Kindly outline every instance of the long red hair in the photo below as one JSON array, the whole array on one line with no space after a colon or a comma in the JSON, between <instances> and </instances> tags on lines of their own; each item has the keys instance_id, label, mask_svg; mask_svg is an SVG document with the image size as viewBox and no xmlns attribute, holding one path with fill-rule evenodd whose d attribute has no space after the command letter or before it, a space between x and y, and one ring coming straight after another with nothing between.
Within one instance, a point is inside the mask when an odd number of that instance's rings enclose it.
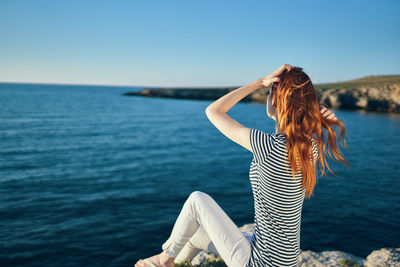
<instances>
[{"instance_id":1,"label":"long red hair","mask_svg":"<svg viewBox=\"0 0 400 267\"><path fill-rule=\"evenodd\" d=\"M306 192L305 197L310 199L317 181L316 172L316 163L314 159L312 147L312 139L316 142L318 150L318 165L322 175L327 176L325 173L325 165L332 174L336 176L330 168L326 160L325 152L332 159L344 163L349 167L349 163L344 158L337 146L337 139L342 141L341 145L346 147L344 124L338 119L332 119L324 118L321 113L316 92L311 80L301 67L295 67L289 71L285 70L280 76L280 80L272 91L276 93L276 106L280 131L286 136L289 163L292 169L292 173L293 179L300 170L303 177L302 185ZM334 127L336 126L341 129L338 139ZM328 140L325 145L325 135L323 127L327 133ZM331 152L327 149L329 144Z\"/></svg>"}]
</instances>

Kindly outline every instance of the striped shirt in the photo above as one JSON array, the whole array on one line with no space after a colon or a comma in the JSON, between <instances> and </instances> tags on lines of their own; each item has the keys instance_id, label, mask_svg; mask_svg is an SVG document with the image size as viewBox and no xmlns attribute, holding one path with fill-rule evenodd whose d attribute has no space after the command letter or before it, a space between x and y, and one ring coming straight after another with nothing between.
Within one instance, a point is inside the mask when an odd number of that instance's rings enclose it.
<instances>
[{"instance_id":1,"label":"striped shirt","mask_svg":"<svg viewBox=\"0 0 400 267\"><path fill-rule=\"evenodd\" d=\"M254 208L255 212L254 217L255 230L251 238L251 256L246 267L285 266L297 266L298 260L300 253L300 229L302 208L305 195L305 190L301 188L302 176L300 171L296 172L296 181L293 180L286 147L286 137L282 134L271 134L255 129L251 128L250 135L250 141L254 156L250 166L249 176L254 199ZM316 143L313 140L313 152L315 163L318 155Z\"/></svg>"}]
</instances>

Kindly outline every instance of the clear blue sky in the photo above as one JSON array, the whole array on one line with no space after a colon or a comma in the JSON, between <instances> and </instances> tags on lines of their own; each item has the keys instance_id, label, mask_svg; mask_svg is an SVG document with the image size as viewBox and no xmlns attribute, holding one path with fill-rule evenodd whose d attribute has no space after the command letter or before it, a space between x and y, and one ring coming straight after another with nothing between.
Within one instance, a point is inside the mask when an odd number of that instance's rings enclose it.
<instances>
[{"instance_id":1,"label":"clear blue sky","mask_svg":"<svg viewBox=\"0 0 400 267\"><path fill-rule=\"evenodd\" d=\"M369 75L400 74L400 1L395 0L355 1L350 0L344 1L216 1L133 0L129 1L88 1L0 0L0 81L147 86L233 86L245 84L270 73L285 63L302 67L315 83L334 82L358 78Z\"/></svg>"}]
</instances>

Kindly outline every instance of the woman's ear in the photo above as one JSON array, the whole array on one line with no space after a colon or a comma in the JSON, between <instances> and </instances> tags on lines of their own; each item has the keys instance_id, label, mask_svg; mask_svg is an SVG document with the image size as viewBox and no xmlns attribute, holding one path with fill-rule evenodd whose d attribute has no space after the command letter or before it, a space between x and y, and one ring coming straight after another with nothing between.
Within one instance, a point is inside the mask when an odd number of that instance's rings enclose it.
<instances>
[{"instance_id":1,"label":"woman's ear","mask_svg":"<svg viewBox=\"0 0 400 267\"><path fill-rule=\"evenodd\" d=\"M272 94L272 106L275 107L276 107L276 91L273 91Z\"/></svg>"}]
</instances>

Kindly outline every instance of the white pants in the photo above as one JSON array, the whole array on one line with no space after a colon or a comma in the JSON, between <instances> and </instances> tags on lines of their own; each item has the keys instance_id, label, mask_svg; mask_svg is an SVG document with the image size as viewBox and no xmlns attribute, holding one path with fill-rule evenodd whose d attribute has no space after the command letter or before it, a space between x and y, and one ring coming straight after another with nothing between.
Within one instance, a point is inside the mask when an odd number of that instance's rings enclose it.
<instances>
[{"instance_id":1,"label":"white pants","mask_svg":"<svg viewBox=\"0 0 400 267\"><path fill-rule=\"evenodd\" d=\"M250 241L251 235L241 232L234 222L228 216L209 194L199 191L193 191L185 202L181 211L175 223L171 234L167 241L162 245L162 249L165 250L167 255L175 259L174 262L179 263L186 260L191 260L201 250L205 250L222 257L225 263L229 267L245 267L250 259L251 247Z\"/></svg>"}]
</instances>

